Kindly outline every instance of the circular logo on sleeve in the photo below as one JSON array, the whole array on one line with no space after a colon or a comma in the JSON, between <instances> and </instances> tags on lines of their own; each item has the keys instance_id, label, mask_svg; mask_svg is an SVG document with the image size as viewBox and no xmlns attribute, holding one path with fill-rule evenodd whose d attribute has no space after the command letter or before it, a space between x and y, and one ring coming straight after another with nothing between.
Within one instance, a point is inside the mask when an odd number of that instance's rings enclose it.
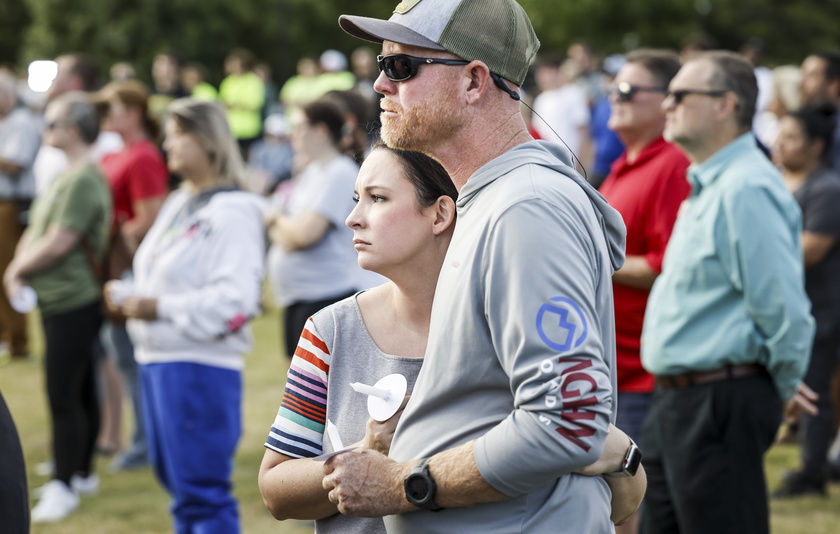
<instances>
[{"instance_id":1,"label":"circular logo on sleeve","mask_svg":"<svg viewBox=\"0 0 840 534\"><path fill-rule=\"evenodd\" d=\"M586 339L588 332L586 320L581 308L571 299L564 297L554 297L540 308L536 318L536 328L540 337L547 346L555 350L562 352L579 347Z\"/></svg>"}]
</instances>

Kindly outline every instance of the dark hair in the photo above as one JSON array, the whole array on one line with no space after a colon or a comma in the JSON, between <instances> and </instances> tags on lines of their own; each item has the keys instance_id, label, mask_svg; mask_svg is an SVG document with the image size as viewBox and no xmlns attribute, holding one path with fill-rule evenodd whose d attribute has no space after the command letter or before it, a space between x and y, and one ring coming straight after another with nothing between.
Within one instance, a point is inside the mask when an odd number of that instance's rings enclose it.
<instances>
[{"instance_id":1,"label":"dark hair","mask_svg":"<svg viewBox=\"0 0 840 534\"><path fill-rule=\"evenodd\" d=\"M100 72L99 68L93 59L88 55L81 53L72 53L62 55L72 59L72 65L69 70L71 74L78 77L82 83L82 90L86 92L91 92L99 89L99 80Z\"/></svg>"},{"instance_id":2,"label":"dark hair","mask_svg":"<svg viewBox=\"0 0 840 534\"><path fill-rule=\"evenodd\" d=\"M453 201L457 200L458 192L450 177L441 164L432 158L420 152L396 149L387 146L381 141L377 141L372 150L385 150L397 157L401 164L406 178L411 182L414 187L417 201L419 206L424 208L432 205L442 196L449 196Z\"/></svg>"},{"instance_id":3,"label":"dark hair","mask_svg":"<svg viewBox=\"0 0 840 534\"><path fill-rule=\"evenodd\" d=\"M817 106L805 106L795 111L786 114L799 122L807 138L811 141L823 140L823 149L820 155L822 159L826 160L831 149L834 137L834 132L836 124L836 108L830 104L825 104Z\"/></svg>"},{"instance_id":4,"label":"dark hair","mask_svg":"<svg viewBox=\"0 0 840 534\"><path fill-rule=\"evenodd\" d=\"M821 59L826 62L825 73L825 77L828 81L838 79L840 79L840 53L828 50L821 50L810 55Z\"/></svg>"},{"instance_id":5,"label":"dark hair","mask_svg":"<svg viewBox=\"0 0 840 534\"><path fill-rule=\"evenodd\" d=\"M564 59L562 56L556 53L548 53L538 57L536 63L536 68L543 68L558 69L562 66Z\"/></svg>"},{"instance_id":6,"label":"dark hair","mask_svg":"<svg viewBox=\"0 0 840 534\"><path fill-rule=\"evenodd\" d=\"M148 96L149 92L145 85L138 81L133 80L111 82L103 88L100 94L102 99L108 100L111 98L117 98L126 108L133 109L137 109L140 113L140 117L143 130L152 141L156 141L160 135L160 125L157 120L149 113L148 106Z\"/></svg>"},{"instance_id":7,"label":"dark hair","mask_svg":"<svg viewBox=\"0 0 840 534\"><path fill-rule=\"evenodd\" d=\"M246 72L251 70L255 60L253 53L246 49L242 48L235 48L228 54L227 59L235 58L240 61L242 70Z\"/></svg>"},{"instance_id":8,"label":"dark hair","mask_svg":"<svg viewBox=\"0 0 840 534\"><path fill-rule=\"evenodd\" d=\"M326 126L331 140L337 148L341 149L341 141L344 135L344 129L345 123L343 111L336 103L325 100L318 100L302 106L301 110L305 116L309 124L313 125L322 124Z\"/></svg>"},{"instance_id":9,"label":"dark hair","mask_svg":"<svg viewBox=\"0 0 840 534\"><path fill-rule=\"evenodd\" d=\"M352 158L359 164L363 162L368 145L367 134L370 129L370 125L378 116L378 104L375 112L370 100L363 96L358 90L333 90L324 94L320 99L336 104L346 116L351 114L355 128L347 121L343 131L342 148L345 154Z\"/></svg>"},{"instance_id":10,"label":"dark hair","mask_svg":"<svg viewBox=\"0 0 840 534\"><path fill-rule=\"evenodd\" d=\"M670 82L680 69L681 65L679 57L675 52L667 50L651 49L639 49L627 54L625 58L627 63L634 63L639 65L649 72L656 81L657 85L667 89Z\"/></svg>"},{"instance_id":11,"label":"dark hair","mask_svg":"<svg viewBox=\"0 0 840 534\"><path fill-rule=\"evenodd\" d=\"M751 129L753 117L755 113L758 89L753 67L743 56L729 51L713 51L701 53L694 57L691 61L708 60L716 67L710 81L711 89L719 89L732 92L738 97L738 103L736 109L736 117L737 125L744 131Z\"/></svg>"}]
</instances>

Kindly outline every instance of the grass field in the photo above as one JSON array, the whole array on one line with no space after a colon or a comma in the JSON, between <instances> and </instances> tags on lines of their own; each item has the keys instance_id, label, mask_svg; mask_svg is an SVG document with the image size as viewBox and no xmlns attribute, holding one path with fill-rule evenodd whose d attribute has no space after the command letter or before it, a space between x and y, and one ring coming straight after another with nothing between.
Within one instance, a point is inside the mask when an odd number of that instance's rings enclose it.
<instances>
[{"instance_id":1,"label":"grass field","mask_svg":"<svg viewBox=\"0 0 840 534\"><path fill-rule=\"evenodd\" d=\"M263 452L262 444L277 409L288 363L280 354L279 323L276 312L256 319L253 326L257 342L254 352L246 358L244 421L244 433L238 449L234 479L236 496L239 500L244 532L249 533L304 534L312 532L312 527L303 522L277 522L265 510L256 484L256 475ZM172 531L168 510L168 497L157 483L149 470L120 473L108 472L108 459L99 459L97 468L101 478L101 489L98 496L85 498L79 510L60 524L33 525L32 534L156 534ZM44 484L47 479L34 473L34 466L49 457L48 417L39 355L32 362L14 363L0 367L0 388L16 421L26 457L30 488ZM840 531L840 486L832 485L829 499L813 498L771 503L773 532L777 534L835 534ZM798 452L796 446L779 446L771 450L767 457L766 466L771 488L776 487L784 470L796 465ZM42 354L37 338L33 348L36 355Z\"/></svg>"}]
</instances>

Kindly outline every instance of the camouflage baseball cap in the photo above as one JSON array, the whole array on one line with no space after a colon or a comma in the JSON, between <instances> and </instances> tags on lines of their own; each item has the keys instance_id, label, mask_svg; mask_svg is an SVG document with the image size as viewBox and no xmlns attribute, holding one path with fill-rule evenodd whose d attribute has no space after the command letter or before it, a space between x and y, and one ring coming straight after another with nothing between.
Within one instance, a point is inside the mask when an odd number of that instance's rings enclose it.
<instances>
[{"instance_id":1,"label":"camouflage baseball cap","mask_svg":"<svg viewBox=\"0 0 840 534\"><path fill-rule=\"evenodd\" d=\"M467 60L478 60L484 62L491 71L519 85L524 82L530 64L540 45L527 14L515 0L412 0L398 3L389 21L359 16L343 15L339 18L339 24L345 32L361 39L381 44L385 40L401 44L447 51Z\"/></svg>"}]
</instances>

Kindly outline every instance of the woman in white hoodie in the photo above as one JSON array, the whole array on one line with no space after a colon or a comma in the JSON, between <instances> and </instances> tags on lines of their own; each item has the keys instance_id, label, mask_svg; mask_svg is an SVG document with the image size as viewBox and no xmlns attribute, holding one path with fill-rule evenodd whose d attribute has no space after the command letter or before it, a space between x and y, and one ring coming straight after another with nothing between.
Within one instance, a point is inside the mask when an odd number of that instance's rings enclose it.
<instances>
[{"instance_id":1,"label":"woman in white hoodie","mask_svg":"<svg viewBox=\"0 0 840 534\"><path fill-rule=\"evenodd\" d=\"M260 289L264 271L265 233L262 218L263 206L260 197L238 190L237 181L242 175L242 162L222 110L215 104L184 99L171 104L164 145L170 170L182 176L185 184L170 196L134 257L135 285L110 282L105 291L109 304L129 316L128 326L140 368L142 395L151 459L158 477L173 497L172 511L176 532L202 531L236 533L240 530L236 500L231 493L230 479L236 445L241 433L241 410L243 354L251 349L251 336L246 323L259 312Z\"/></svg>"}]
</instances>

